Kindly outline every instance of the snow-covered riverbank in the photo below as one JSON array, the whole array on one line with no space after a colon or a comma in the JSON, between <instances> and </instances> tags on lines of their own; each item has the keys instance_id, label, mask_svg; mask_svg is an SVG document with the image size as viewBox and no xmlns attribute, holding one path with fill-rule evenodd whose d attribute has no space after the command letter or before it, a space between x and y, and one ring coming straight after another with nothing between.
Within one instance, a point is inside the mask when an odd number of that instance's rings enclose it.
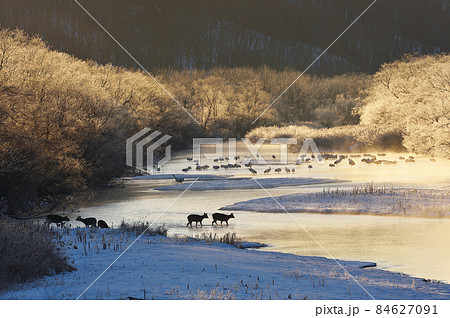
<instances>
[{"instance_id":1,"label":"snow-covered riverbank","mask_svg":"<svg viewBox=\"0 0 450 318\"><path fill-rule=\"evenodd\" d=\"M319 257L308 257L258 250L246 250L219 243L207 243L190 239L143 236L111 266L97 282L79 298L84 299L112 299L143 298L147 299L371 299L371 295L376 299L450 299L450 285L432 282L374 268L361 268L373 264L360 262L340 261L346 272L333 260ZM64 248L67 254L74 262L77 271L44 278L21 286L0 295L0 299L76 299L133 241L136 236L115 230L87 229L63 230ZM353 276L366 290L362 289L349 274Z\"/></svg>"},{"instance_id":2,"label":"snow-covered riverbank","mask_svg":"<svg viewBox=\"0 0 450 318\"><path fill-rule=\"evenodd\" d=\"M310 193L302 193L256 199L240 202L220 208L223 210L240 211L275 212L303 212L336 213L346 213L384 215L397 215L414 216L437 217L450 217L450 193L448 190L414 189L410 189L381 188L372 192L359 189L354 190L331 190L327 189L322 192Z\"/></svg>"}]
</instances>

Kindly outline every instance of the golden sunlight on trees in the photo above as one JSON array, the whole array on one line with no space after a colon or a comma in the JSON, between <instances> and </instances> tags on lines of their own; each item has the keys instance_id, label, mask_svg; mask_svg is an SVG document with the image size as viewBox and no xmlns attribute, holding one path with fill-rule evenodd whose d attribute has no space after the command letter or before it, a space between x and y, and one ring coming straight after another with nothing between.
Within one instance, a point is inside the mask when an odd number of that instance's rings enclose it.
<instances>
[{"instance_id":1,"label":"golden sunlight on trees","mask_svg":"<svg viewBox=\"0 0 450 318\"><path fill-rule=\"evenodd\" d=\"M85 190L88 182L94 181L107 175L111 165L100 165L121 154L111 147L110 138L119 132L114 129L119 125L126 124L129 117L125 108L96 93L89 73L83 74L89 67L86 62L76 61L68 55L49 51L40 39L26 36L23 32L2 30L0 34L0 40L3 59L0 74L0 113L1 118L0 135L0 196L5 202L1 205L11 213L47 212L66 200L69 195ZM99 168L92 169L93 165Z\"/></svg>"},{"instance_id":2,"label":"golden sunlight on trees","mask_svg":"<svg viewBox=\"0 0 450 318\"><path fill-rule=\"evenodd\" d=\"M47 213L64 203L70 203L77 194L125 172L125 140L145 126L173 136L174 147L186 145L195 136L241 137L253 127L252 123L299 74L293 70L275 71L267 67L255 68L214 68L207 70L191 69L182 71L162 70L155 72L155 78L199 121L200 127L143 71L129 70L109 64L100 65L93 61L77 59L67 54L52 50L38 37L30 36L19 30L0 29L0 209L16 215L29 216L35 213ZM359 119L351 114L351 110L363 96L361 92L367 85L368 75L351 74L326 78L305 75L272 107L257 122L257 126L286 124L301 121L316 121L327 127L352 124Z\"/></svg>"},{"instance_id":3,"label":"golden sunlight on trees","mask_svg":"<svg viewBox=\"0 0 450 318\"><path fill-rule=\"evenodd\" d=\"M450 55L446 54L418 57L410 55L399 61L383 65L380 71L375 75L373 83L369 89L365 105L360 110L362 124L369 125L388 125L404 132L404 146L410 151L445 156L450 156L450 68Z\"/></svg>"},{"instance_id":4,"label":"golden sunlight on trees","mask_svg":"<svg viewBox=\"0 0 450 318\"><path fill-rule=\"evenodd\" d=\"M323 149L343 150L347 151L350 146L359 145L367 149L373 147L377 149L402 150L403 147L410 152L446 157L450 157L450 108L449 104L450 80L450 55L446 54L419 56L406 55L402 60L383 65L379 72L371 77L356 75L344 75L336 77L313 80L306 77L299 87L287 93L284 101L283 111L289 114L303 114L303 120L308 120L315 123L315 130L307 125L295 125L279 127L259 127L246 134L252 139L273 136L291 136L301 140L311 136ZM296 100L295 94L299 93L312 90L296 102L286 103L286 99ZM297 109L296 113L288 110L293 106ZM362 89L367 88L362 92L357 90L356 85ZM304 114L305 108L310 110Z\"/></svg>"},{"instance_id":5,"label":"golden sunlight on trees","mask_svg":"<svg viewBox=\"0 0 450 318\"><path fill-rule=\"evenodd\" d=\"M171 101L150 77L140 72L132 72L109 65L100 66L91 61L81 61L63 53L52 51L38 38L28 36L22 31L0 30L0 189L1 207L10 213L25 215L36 212L47 213L64 202L69 202L75 194L84 191L91 185L106 181L124 171L124 141L143 126L164 130L164 126L176 128L186 126L187 118L181 117L170 105Z\"/></svg>"},{"instance_id":6,"label":"golden sunlight on trees","mask_svg":"<svg viewBox=\"0 0 450 318\"><path fill-rule=\"evenodd\" d=\"M164 75L164 81L169 84L180 103L196 117L200 124L204 133L209 135L227 137L243 136L249 129L253 128L252 122L298 77L299 73L292 70L280 72L274 71L267 67L255 68L214 68L208 71L196 70L177 71ZM304 75L271 107L264 114L257 122L258 126L285 124L307 121L315 121L324 126L329 127L359 123L359 117L351 110L360 104L369 81L370 76L361 74L348 74L326 78Z\"/></svg>"}]
</instances>

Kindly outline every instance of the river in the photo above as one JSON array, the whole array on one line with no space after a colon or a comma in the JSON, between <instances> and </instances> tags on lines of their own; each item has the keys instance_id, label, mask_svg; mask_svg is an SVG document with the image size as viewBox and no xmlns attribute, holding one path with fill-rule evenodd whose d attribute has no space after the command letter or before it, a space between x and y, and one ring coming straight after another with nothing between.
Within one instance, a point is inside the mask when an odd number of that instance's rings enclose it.
<instances>
[{"instance_id":1,"label":"river","mask_svg":"<svg viewBox=\"0 0 450 318\"><path fill-rule=\"evenodd\" d=\"M230 225L221 227L211 226L212 218L206 219L202 228L186 228L186 216L191 213L202 214L206 212L210 215L222 207L236 202L269 196L262 189L194 191L157 191L156 187L174 184L174 180L136 180L127 183L124 188L115 188L102 191L96 199L83 205L80 211L68 216L73 220L77 215L90 216L105 220L116 227L122 220L130 222L139 221L165 225L169 230L169 235L194 236L204 233L216 233L220 235L227 233L236 233L241 240L269 244L264 250L285 252L302 255L331 257L339 259L377 262L379 268L405 273L413 276L450 282L450 255L449 251L450 227L450 218L443 219L362 215L331 215L311 213L294 213L290 215L283 213L259 213L248 211L235 212L236 219L230 219ZM325 185L314 185L274 188L267 190L274 196L301 192L320 191L326 187L350 188L357 184L373 181L387 185L449 188L449 161L443 161L430 165L428 158L418 158L415 166L379 167L370 167L360 166L331 170L327 166L315 168L313 172L299 168L294 177L307 176L329 177L349 180L350 182ZM164 173L181 173L181 168L187 166L186 153L179 153L172 161L169 166L164 169ZM249 177L245 169L223 173ZM275 148L269 148L268 152L273 152ZM80 226L77 221L70 224ZM400 154L390 154L394 157Z\"/></svg>"}]
</instances>

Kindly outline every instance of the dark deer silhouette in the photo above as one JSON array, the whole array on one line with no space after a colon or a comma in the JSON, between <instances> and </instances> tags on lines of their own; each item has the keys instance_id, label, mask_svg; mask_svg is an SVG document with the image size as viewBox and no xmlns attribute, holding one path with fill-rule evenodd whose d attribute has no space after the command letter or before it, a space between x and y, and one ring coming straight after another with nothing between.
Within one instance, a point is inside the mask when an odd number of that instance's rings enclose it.
<instances>
[{"instance_id":1,"label":"dark deer silhouette","mask_svg":"<svg viewBox=\"0 0 450 318\"><path fill-rule=\"evenodd\" d=\"M58 215L50 215L46 216L46 223L48 226L52 223L54 223L58 226L56 227L61 227L63 226L65 221L69 221L71 220L67 217L63 217Z\"/></svg>"},{"instance_id":2,"label":"dark deer silhouette","mask_svg":"<svg viewBox=\"0 0 450 318\"><path fill-rule=\"evenodd\" d=\"M98 220L97 224L99 228L109 228L108 224L103 220Z\"/></svg>"},{"instance_id":3,"label":"dark deer silhouette","mask_svg":"<svg viewBox=\"0 0 450 318\"><path fill-rule=\"evenodd\" d=\"M215 222L216 226L217 224L218 226L217 221L221 221L221 226L223 222L226 222L227 226L228 224L228 220L231 218L235 218L233 214L234 213L232 213L228 215L220 213L215 213L211 216L213 216L213 220L212 224L213 226Z\"/></svg>"},{"instance_id":4,"label":"dark deer silhouette","mask_svg":"<svg viewBox=\"0 0 450 318\"><path fill-rule=\"evenodd\" d=\"M81 222L85 224L86 227L97 227L97 220L94 218L81 218L81 216L78 216L76 220Z\"/></svg>"},{"instance_id":5,"label":"dark deer silhouette","mask_svg":"<svg viewBox=\"0 0 450 318\"><path fill-rule=\"evenodd\" d=\"M199 222L202 227L202 221L204 218L208 218L208 216L205 212L204 215L193 215L195 214L190 215L187 217L188 221L187 226L189 226L189 224L192 228L192 222L196 222L196 228L198 223Z\"/></svg>"}]
</instances>

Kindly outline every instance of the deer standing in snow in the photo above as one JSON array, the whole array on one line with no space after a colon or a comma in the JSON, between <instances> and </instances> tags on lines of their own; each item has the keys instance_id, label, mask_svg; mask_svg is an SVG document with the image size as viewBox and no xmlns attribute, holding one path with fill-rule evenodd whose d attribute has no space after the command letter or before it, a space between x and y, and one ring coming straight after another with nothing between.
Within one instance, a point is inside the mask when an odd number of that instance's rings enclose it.
<instances>
[{"instance_id":1,"label":"deer standing in snow","mask_svg":"<svg viewBox=\"0 0 450 318\"><path fill-rule=\"evenodd\" d=\"M81 222L85 224L86 227L92 227L96 228L97 226L97 220L94 218L81 218L81 216L78 216L76 220Z\"/></svg>"},{"instance_id":2,"label":"deer standing in snow","mask_svg":"<svg viewBox=\"0 0 450 318\"><path fill-rule=\"evenodd\" d=\"M46 222L45 222L49 227L51 223L55 223L57 226L58 227L63 227L65 221L69 221L71 220L67 217L63 217L58 215L50 215L46 216Z\"/></svg>"}]
</instances>

